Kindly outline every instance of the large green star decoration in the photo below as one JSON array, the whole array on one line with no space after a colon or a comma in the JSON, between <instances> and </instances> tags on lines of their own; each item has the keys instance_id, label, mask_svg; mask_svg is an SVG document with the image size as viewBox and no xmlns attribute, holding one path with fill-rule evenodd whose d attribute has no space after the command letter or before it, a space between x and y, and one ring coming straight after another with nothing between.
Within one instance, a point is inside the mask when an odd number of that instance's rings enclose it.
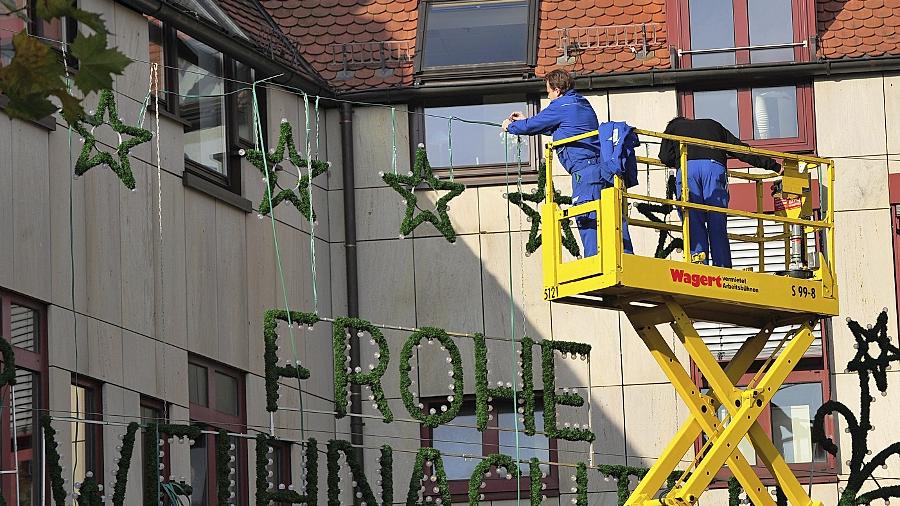
<instances>
[{"instance_id":1,"label":"large green star decoration","mask_svg":"<svg viewBox=\"0 0 900 506\"><path fill-rule=\"evenodd\" d=\"M647 202L641 202L636 205L637 211L651 221L658 223L665 223L664 219L674 210L674 206L670 204L654 204ZM657 248L655 252L655 258L667 258L673 251L683 249L683 240L680 238L675 238L670 231L661 229L659 232ZM666 199L674 199L676 182L674 174L668 176L666 188Z\"/></svg>"},{"instance_id":2,"label":"large green star decoration","mask_svg":"<svg viewBox=\"0 0 900 506\"><path fill-rule=\"evenodd\" d=\"M266 193L261 200L258 206L259 216L268 215L272 209L285 201L291 202L307 220L312 222L316 221L316 215L312 205L310 196L311 180L327 171L330 166L329 162L314 160L310 162L299 155L295 146L291 124L282 119L278 144L276 148L266 155L262 150L251 149L244 153L248 161L256 167L263 175L263 181L268 181ZM280 165L284 159L286 150L290 161L297 169L300 175L296 185L288 187L281 186L278 179L278 173L285 171ZM308 168L310 164L312 168L312 178L309 177Z\"/></svg>"},{"instance_id":3,"label":"large green star decoration","mask_svg":"<svg viewBox=\"0 0 900 506\"><path fill-rule=\"evenodd\" d=\"M407 176L392 173L380 174L385 182L403 196L406 207L405 216L400 229L401 238L410 235L413 230L426 221L432 223L439 232L452 244L456 239L456 233L447 214L449 201L458 196L466 189L465 185L446 180L441 180L434 176L423 145L419 144L415 157L413 169ZM417 204L417 198L414 192L417 186L423 183L436 191L448 191L443 196L439 198L435 206L435 212L419 208ZM420 211L417 215L416 209Z\"/></svg>"},{"instance_id":4,"label":"large green star decoration","mask_svg":"<svg viewBox=\"0 0 900 506\"><path fill-rule=\"evenodd\" d=\"M508 200L522 210L531 222L531 226L528 240L526 244L526 256L533 253L542 245L542 235L540 234L541 212L525 203L529 201L538 205L544 202L546 198L546 175L545 164L541 163L538 173L537 187L529 193L523 192L512 192L507 195ZM563 246L575 257L580 256L580 249L572 231L570 220L566 220L561 223L563 234ZM560 191L554 190L554 202L558 205L572 205L571 197L561 195Z\"/></svg>"},{"instance_id":5,"label":"large green star decoration","mask_svg":"<svg viewBox=\"0 0 900 506\"><path fill-rule=\"evenodd\" d=\"M114 94L109 89L100 91L97 112L85 115L73 125L73 129L78 132L83 141L83 146L80 154L76 162L74 171L76 176L80 176L92 168L104 164L114 171L127 188L134 190L136 186L129 159L130 150L137 145L150 141L153 135L150 131L143 128L124 124L118 114ZM97 142L93 129L107 123L119 136L119 144L116 150L116 156L104 151L98 151L94 154ZM123 134L131 137L127 139L122 139ZM93 127L88 130L84 123Z\"/></svg>"}]
</instances>

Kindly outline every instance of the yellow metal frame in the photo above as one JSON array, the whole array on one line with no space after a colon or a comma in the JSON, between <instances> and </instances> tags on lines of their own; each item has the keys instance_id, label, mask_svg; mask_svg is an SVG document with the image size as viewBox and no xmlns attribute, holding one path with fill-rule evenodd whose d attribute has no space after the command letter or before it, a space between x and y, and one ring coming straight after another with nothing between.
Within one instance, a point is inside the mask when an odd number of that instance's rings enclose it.
<instances>
[{"instance_id":1,"label":"yellow metal frame","mask_svg":"<svg viewBox=\"0 0 900 506\"><path fill-rule=\"evenodd\" d=\"M822 502L811 500L756 419L813 342L812 322L819 318L838 314L838 294L833 268L835 264L834 229L834 162L828 159L784 153L638 130L638 134L678 142L681 161L682 181L687 180L687 146L692 144L775 157L819 174L820 195L825 195L821 220L763 214L763 182L778 175L729 171L729 175L756 184L756 213L690 203L686 184L676 200L626 192L619 177L611 187L601 191L601 199L562 209L550 199L542 206L544 299L623 310L652 355L692 414L627 501L626 506L694 505L722 467L727 465L755 505L774 506L774 501L737 446L746 437L752 443L759 460L768 468L793 506L821 506ZM751 235L729 234L730 239L758 244L759 258L756 273L691 263L689 247L684 250L683 261L653 258L623 253L621 219L629 201L641 201L757 219L756 233ZM810 280L765 273L764 243L789 240L789 225L801 224L806 232L823 232L818 266ZM722 368L694 328L692 319L746 324L756 322L760 333L745 342L728 365ZM597 212L598 254L593 257L564 261L560 222L589 212ZM771 335L774 326L787 324L798 325L785 346L758 374L758 380L741 391L734 384L749 369ZM669 324L710 386L709 394L702 394L656 326L661 324ZM709 440L682 480L662 498L654 498L702 433ZM553 195L552 158L553 148L597 135L597 130L546 144L546 195ZM681 225L628 218L629 225L678 232L689 238L691 222L686 211ZM765 236L763 221L783 223L785 232L774 236ZM730 415L726 425L715 415L720 404ZM640 163L663 166L658 159L638 157Z\"/></svg>"}]
</instances>

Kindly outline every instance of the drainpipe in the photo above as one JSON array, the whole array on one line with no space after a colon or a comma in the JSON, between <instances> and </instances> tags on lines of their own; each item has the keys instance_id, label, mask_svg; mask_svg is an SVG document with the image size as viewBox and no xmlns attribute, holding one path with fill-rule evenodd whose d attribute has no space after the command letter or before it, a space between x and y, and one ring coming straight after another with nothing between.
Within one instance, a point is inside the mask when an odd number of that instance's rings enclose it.
<instances>
[{"instance_id":1,"label":"drainpipe","mask_svg":"<svg viewBox=\"0 0 900 506\"><path fill-rule=\"evenodd\" d=\"M354 156L353 145L354 145L352 120L353 110L351 103L342 103L340 111L344 212L345 258L348 317L359 317L358 292L357 255L355 208ZM364 424L362 418L361 385L351 385L350 428L353 451L357 461L364 473L363 436ZM351 332L351 344L350 367L354 369L360 366L360 356L359 339L355 332ZM359 503L358 499L354 496L354 504Z\"/></svg>"}]
</instances>

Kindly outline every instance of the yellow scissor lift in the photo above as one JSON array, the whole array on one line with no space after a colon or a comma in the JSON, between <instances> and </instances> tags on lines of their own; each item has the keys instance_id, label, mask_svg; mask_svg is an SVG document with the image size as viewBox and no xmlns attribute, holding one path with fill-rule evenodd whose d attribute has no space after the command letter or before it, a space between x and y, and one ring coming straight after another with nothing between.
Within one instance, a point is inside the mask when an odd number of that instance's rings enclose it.
<instances>
[{"instance_id":1,"label":"yellow scissor lift","mask_svg":"<svg viewBox=\"0 0 900 506\"><path fill-rule=\"evenodd\" d=\"M562 209L550 199L542 207L544 300L612 309L623 311L692 414L626 502L626 506L675 505L695 504L726 463L755 506L776 504L737 446L745 436L753 445L759 460L766 465L792 506L822 506L810 498L756 419L815 339L812 330L815 320L838 314L838 301L834 270L834 161L826 159L764 150L639 130L638 135L676 141L680 148L682 181L687 181L687 145L699 145L783 159L784 177L777 185L776 214L763 214L763 182L777 178L777 174L729 171L729 176L756 183L757 212L721 208L688 202L687 184L675 200L627 192L618 177L613 187L602 190L601 199ZM667 204L685 210L683 223L663 223L629 218L629 225L681 232L687 246L690 227L688 208L716 212L758 220L755 235L729 234L730 239L758 245L759 262L752 272L691 263L690 247L685 247L683 260L655 258L623 253L622 217L629 202ZM734 324L761 329L756 336L747 340L729 363L722 368L691 323L696 320ZM561 221L592 212L597 212L598 255L566 261L563 255ZM656 327L669 324L710 386L708 394L700 390ZM734 385L750 368L769 339L775 326L794 326L748 386L742 390ZM669 475L677 469L702 433L708 440L676 486L662 497L656 497ZM786 247L784 272L765 272L764 243L783 240ZM546 195L553 195L552 160L553 148L597 135L595 131L546 144ZM812 219L812 183L819 185L820 219ZM773 236L764 234L764 222L783 223L783 233ZM808 257L802 254L809 233L817 235L816 250ZM638 157L638 162L663 167L658 159ZM720 404L726 408L729 416L725 422L716 416Z\"/></svg>"}]
</instances>

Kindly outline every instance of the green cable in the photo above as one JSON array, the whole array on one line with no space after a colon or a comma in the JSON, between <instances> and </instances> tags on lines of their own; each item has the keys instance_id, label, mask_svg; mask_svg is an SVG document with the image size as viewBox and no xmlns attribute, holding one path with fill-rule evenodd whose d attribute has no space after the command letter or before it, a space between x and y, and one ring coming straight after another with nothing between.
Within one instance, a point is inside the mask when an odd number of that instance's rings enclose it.
<instances>
[{"instance_id":1,"label":"green cable","mask_svg":"<svg viewBox=\"0 0 900 506\"><path fill-rule=\"evenodd\" d=\"M261 151L264 167L266 190L266 195L272 209L272 186L271 177L275 173L268 170L268 154L265 147L265 139L259 113L259 106L256 91L256 84L263 80L252 83L252 101L254 116L253 120L256 132L255 148ZM285 310L287 315L289 333L292 351L292 357L296 366L297 360L297 354L291 314L289 307L286 285L277 234L275 212L269 213L273 237L273 241ZM305 437L303 414L301 411L300 415L301 437ZM302 385L298 377L298 391L302 402Z\"/></svg>"},{"instance_id":2,"label":"green cable","mask_svg":"<svg viewBox=\"0 0 900 506\"><path fill-rule=\"evenodd\" d=\"M511 204L507 198L507 223L509 278L509 287L510 327L511 331L510 340L512 351L512 356L516 355L515 309L512 265ZM518 411L517 386L517 375L513 373L512 386L513 420L514 424L515 442L516 451L515 458L516 466L519 466L520 458L519 426ZM504 166L506 178L506 195L509 195L509 136L504 134ZM521 500L521 472L517 473L517 484L516 491L517 505ZM531 479L536 479L536 477L531 477Z\"/></svg>"},{"instance_id":3,"label":"green cable","mask_svg":"<svg viewBox=\"0 0 900 506\"><path fill-rule=\"evenodd\" d=\"M317 273L316 268L315 239L314 235L316 220L313 209L313 197L312 164L310 138L311 128L310 124L309 101L309 96L305 92L303 95L305 118L305 125L306 137L305 141L308 178L308 182L307 186L310 206L310 217L313 218L310 222L310 261L312 284L313 308L313 313L318 315ZM318 117L318 105L316 105L316 112Z\"/></svg>"}]
</instances>

